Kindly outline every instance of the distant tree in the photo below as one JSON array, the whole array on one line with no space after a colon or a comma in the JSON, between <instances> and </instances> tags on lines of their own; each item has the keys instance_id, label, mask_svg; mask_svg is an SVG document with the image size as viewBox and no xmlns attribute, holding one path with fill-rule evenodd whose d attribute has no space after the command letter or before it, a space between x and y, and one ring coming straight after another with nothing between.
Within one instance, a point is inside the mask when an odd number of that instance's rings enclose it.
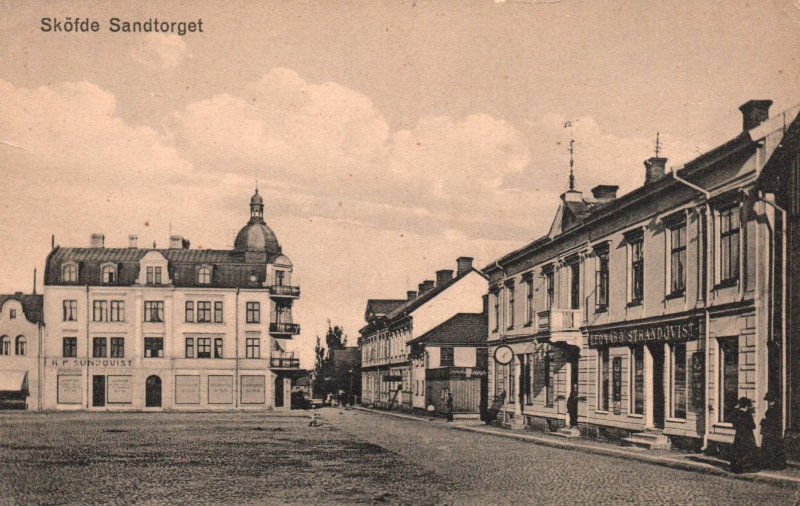
<instances>
[{"instance_id":1,"label":"distant tree","mask_svg":"<svg viewBox=\"0 0 800 506\"><path fill-rule=\"evenodd\" d=\"M325 337L328 354L328 358L331 358L333 350L341 349L347 347L347 336L344 332L343 328L339 326L332 326L330 320L328 320L328 329Z\"/></svg>"},{"instance_id":2,"label":"distant tree","mask_svg":"<svg viewBox=\"0 0 800 506\"><path fill-rule=\"evenodd\" d=\"M321 341L319 336L316 336L316 344L314 349L315 357L314 381L313 390L317 395L322 396L326 395L329 391L326 385L325 379L328 360L326 357L325 348L322 347Z\"/></svg>"}]
</instances>

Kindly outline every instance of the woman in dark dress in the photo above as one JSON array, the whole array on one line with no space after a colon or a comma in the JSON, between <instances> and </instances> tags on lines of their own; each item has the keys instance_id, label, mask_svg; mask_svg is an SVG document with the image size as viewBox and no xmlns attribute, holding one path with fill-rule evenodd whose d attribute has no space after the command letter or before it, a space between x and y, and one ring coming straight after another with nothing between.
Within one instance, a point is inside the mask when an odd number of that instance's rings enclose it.
<instances>
[{"instance_id":1,"label":"woman in dark dress","mask_svg":"<svg viewBox=\"0 0 800 506\"><path fill-rule=\"evenodd\" d=\"M781 411L778 402L778 397L772 392L770 392L764 397L768 404L764 419L760 422L761 426L762 442L761 448L762 462L762 466L767 469L778 470L786 468L786 454L782 434Z\"/></svg>"},{"instance_id":2,"label":"woman in dark dress","mask_svg":"<svg viewBox=\"0 0 800 506\"><path fill-rule=\"evenodd\" d=\"M732 472L739 473L756 472L760 470L760 454L755 442L754 431L756 427L753 417L754 409L752 401L745 397L743 397L738 400L732 421L735 434L732 450L730 465Z\"/></svg>"}]
</instances>

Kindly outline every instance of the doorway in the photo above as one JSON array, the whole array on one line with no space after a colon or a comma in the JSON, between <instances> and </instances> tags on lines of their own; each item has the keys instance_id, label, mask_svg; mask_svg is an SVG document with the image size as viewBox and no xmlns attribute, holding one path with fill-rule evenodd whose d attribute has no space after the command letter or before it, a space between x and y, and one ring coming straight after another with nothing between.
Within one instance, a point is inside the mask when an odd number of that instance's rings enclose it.
<instances>
[{"instance_id":1,"label":"doorway","mask_svg":"<svg viewBox=\"0 0 800 506\"><path fill-rule=\"evenodd\" d=\"M274 387L275 395L275 407L284 407L284 384L283 377L277 376L275 379L275 389Z\"/></svg>"},{"instance_id":2,"label":"doorway","mask_svg":"<svg viewBox=\"0 0 800 506\"><path fill-rule=\"evenodd\" d=\"M146 383L146 392L145 407L162 407L162 382L160 377L154 375L147 378Z\"/></svg>"},{"instance_id":3,"label":"doorway","mask_svg":"<svg viewBox=\"0 0 800 506\"><path fill-rule=\"evenodd\" d=\"M106 403L106 388L105 375L94 375L92 384L93 386L92 390L93 394L92 399L92 403L93 407L104 407Z\"/></svg>"},{"instance_id":4,"label":"doorway","mask_svg":"<svg viewBox=\"0 0 800 506\"><path fill-rule=\"evenodd\" d=\"M652 422L654 428L664 429L665 412L664 373L664 345L660 343L648 345L649 352L652 358L651 389L652 387Z\"/></svg>"}]
</instances>

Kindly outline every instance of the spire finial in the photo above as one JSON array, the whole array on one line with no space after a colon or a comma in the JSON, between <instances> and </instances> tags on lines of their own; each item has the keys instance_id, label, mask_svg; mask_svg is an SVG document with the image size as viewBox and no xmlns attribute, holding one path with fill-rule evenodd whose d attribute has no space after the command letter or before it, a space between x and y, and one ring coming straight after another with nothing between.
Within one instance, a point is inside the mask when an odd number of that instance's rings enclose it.
<instances>
[{"instance_id":1,"label":"spire finial","mask_svg":"<svg viewBox=\"0 0 800 506\"><path fill-rule=\"evenodd\" d=\"M564 123L564 128L570 128L570 139L569 146L568 150L570 154L570 158L569 165L570 163L569 182L569 191L573 191L575 188L574 163L574 146L575 142L573 134L573 126L572 121L568 121Z\"/></svg>"},{"instance_id":2,"label":"spire finial","mask_svg":"<svg viewBox=\"0 0 800 506\"><path fill-rule=\"evenodd\" d=\"M662 145L660 141L660 132L657 131L655 143L655 157L659 159L660 152L661 154Z\"/></svg>"}]
</instances>

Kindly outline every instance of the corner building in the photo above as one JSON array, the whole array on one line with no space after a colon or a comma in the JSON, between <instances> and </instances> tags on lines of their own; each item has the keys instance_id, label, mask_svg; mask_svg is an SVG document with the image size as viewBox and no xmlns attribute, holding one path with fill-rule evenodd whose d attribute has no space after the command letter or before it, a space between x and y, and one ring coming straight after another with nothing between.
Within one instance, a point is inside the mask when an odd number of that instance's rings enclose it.
<instances>
[{"instance_id":1,"label":"corner building","mask_svg":"<svg viewBox=\"0 0 800 506\"><path fill-rule=\"evenodd\" d=\"M595 186L590 197L572 189L564 193L549 233L483 269L490 276L489 353L504 343L512 348L515 358L509 365L490 364L490 397L507 392L507 409L515 425L576 436L578 431L568 431L568 401L573 385L578 387L578 428L583 436L625 440L631 444L652 448L675 446L711 450L730 444L735 436L730 417L738 398L746 396L755 401L757 425L765 416L767 391L779 395L786 387L780 364L780 307L776 306L775 273L780 270L780 237L774 233L776 216L774 197L757 186L759 176L797 120L797 107L769 120L770 101L756 100L742 105L744 131L729 141L680 167L667 171L665 157L645 161L645 184L618 199L615 186Z\"/></svg>"},{"instance_id":2,"label":"corner building","mask_svg":"<svg viewBox=\"0 0 800 506\"><path fill-rule=\"evenodd\" d=\"M91 248L53 248L46 261L44 301L45 336L42 351L42 404L44 409L69 410L253 409L290 408L291 377L299 370L299 360L285 350L284 342L299 333L299 325L292 321L292 304L299 296L299 288L291 284L292 264L263 218L263 201L257 190L250 200L250 220L237 235L233 250L192 250L181 236L171 236L169 249L139 249L136 236L130 236L129 248L105 248L103 235L92 235Z\"/></svg>"}]
</instances>

